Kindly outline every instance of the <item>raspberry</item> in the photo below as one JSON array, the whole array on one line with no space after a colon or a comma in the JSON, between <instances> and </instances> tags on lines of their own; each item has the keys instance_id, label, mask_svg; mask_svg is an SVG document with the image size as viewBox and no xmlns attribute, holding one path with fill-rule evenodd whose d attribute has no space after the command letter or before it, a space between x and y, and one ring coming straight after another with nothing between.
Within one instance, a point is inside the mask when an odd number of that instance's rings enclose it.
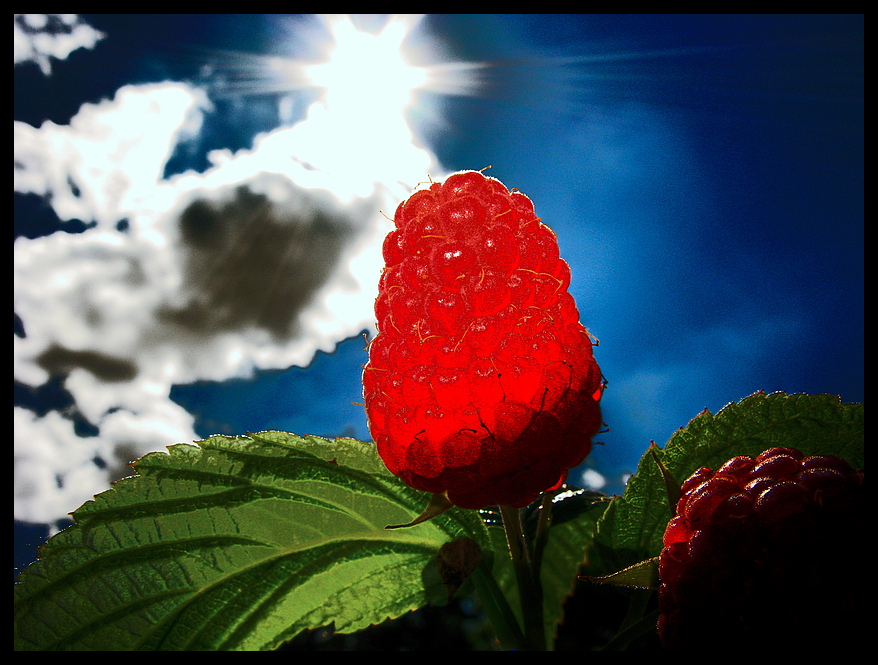
<instances>
[{"instance_id":1,"label":"raspberry","mask_svg":"<svg viewBox=\"0 0 878 665\"><path fill-rule=\"evenodd\" d=\"M829 455L805 456L794 448L771 448L754 459L741 456L729 460L716 473L707 467L697 470L683 485L675 513L664 532L664 547L660 557L659 634L666 649L746 649L755 653L760 649L818 648L842 645L847 640L864 639L865 546L864 470L855 470L843 459Z\"/></svg>"},{"instance_id":2,"label":"raspberry","mask_svg":"<svg viewBox=\"0 0 878 665\"><path fill-rule=\"evenodd\" d=\"M379 332L369 347L369 361L363 370L364 400L371 433L385 465L413 488L446 495L451 502L467 509L493 505L523 506L565 481L567 473L590 453L593 438L602 425L599 403L603 387L602 375L592 353L592 342L569 292L569 265L560 258L556 235L536 217L532 202L522 193L508 190L499 180L466 170L411 195L395 210L395 228L386 237L383 250L386 266L381 275L375 309Z\"/></svg>"}]
</instances>

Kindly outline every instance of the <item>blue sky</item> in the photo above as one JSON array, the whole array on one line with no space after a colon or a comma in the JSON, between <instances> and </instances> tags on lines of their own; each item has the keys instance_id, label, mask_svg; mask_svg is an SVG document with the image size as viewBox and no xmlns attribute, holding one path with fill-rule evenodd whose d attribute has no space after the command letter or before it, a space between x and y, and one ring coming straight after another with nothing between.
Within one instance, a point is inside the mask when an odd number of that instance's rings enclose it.
<instances>
[{"instance_id":1,"label":"blue sky","mask_svg":"<svg viewBox=\"0 0 878 665\"><path fill-rule=\"evenodd\" d=\"M380 261L380 242L395 204L420 182L460 169L482 169L528 195L559 238L583 322L600 341L596 356L609 383L603 410L609 428L587 464L587 481L616 492L652 439L660 444L706 407L713 412L756 391L832 393L848 402L863 401L863 16L502 16L363 17L325 20L310 16L16 15L14 86L15 499L16 543L33 547L51 524L120 476L127 461L179 441L272 428L319 435L369 438L360 400L360 375ZM310 66L340 60L347 46L355 54L342 69L355 79Z\"/></svg>"}]
</instances>

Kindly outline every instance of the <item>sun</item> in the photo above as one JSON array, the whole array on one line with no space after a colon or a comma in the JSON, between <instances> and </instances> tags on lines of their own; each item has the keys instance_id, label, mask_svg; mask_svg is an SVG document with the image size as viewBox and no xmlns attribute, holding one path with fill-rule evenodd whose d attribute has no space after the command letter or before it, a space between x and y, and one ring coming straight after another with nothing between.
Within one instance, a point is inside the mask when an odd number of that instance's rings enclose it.
<instances>
[{"instance_id":1,"label":"sun","mask_svg":"<svg viewBox=\"0 0 878 665\"><path fill-rule=\"evenodd\" d=\"M402 44L417 21L410 17L393 16L377 34L359 30L349 17L332 17L326 20L332 39L325 47L324 61L300 64L309 83L320 90L321 95L309 109L303 128L307 126L313 150L308 150L312 166L354 179L368 167L371 180L397 180L403 171L425 173L430 164L425 152L411 149L417 143L405 115L415 102L414 92L428 80L425 69L408 64L402 54Z\"/></svg>"},{"instance_id":2,"label":"sun","mask_svg":"<svg viewBox=\"0 0 878 665\"><path fill-rule=\"evenodd\" d=\"M378 115L392 108L399 114L412 104L412 93L427 82L426 69L408 64L402 54L402 44L418 21L408 17L393 16L378 34L372 34L358 30L351 19L335 19L330 24L333 42L329 49L327 62L306 66L307 75L314 85L325 91L325 102L328 107L353 113L366 118L365 122L375 122Z\"/></svg>"},{"instance_id":3,"label":"sun","mask_svg":"<svg viewBox=\"0 0 878 665\"><path fill-rule=\"evenodd\" d=\"M236 98L271 95L277 96L280 125L266 136L255 139L267 170L285 170L292 159L307 172L295 171L298 181L330 189L341 199L369 196L378 186L401 187L406 191L429 176L439 176L436 159L430 150L429 137L417 135L410 121L441 123L438 101L443 95L476 95L479 64L439 62L441 41L428 33L422 15L359 16L333 15L277 19L277 41L290 55L264 55L213 51L211 73L217 81L208 94ZM299 103L307 99L307 108Z\"/></svg>"}]
</instances>

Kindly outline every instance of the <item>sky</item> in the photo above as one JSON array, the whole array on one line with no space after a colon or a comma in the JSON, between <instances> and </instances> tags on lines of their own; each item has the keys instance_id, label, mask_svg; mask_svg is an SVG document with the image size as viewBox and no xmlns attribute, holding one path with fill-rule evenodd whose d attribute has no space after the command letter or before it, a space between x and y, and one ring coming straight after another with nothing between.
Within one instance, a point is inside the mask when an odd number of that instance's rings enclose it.
<instances>
[{"instance_id":1,"label":"sky","mask_svg":"<svg viewBox=\"0 0 878 665\"><path fill-rule=\"evenodd\" d=\"M594 351L609 385L602 401L606 432L571 482L619 493L652 439L660 445L706 407L712 413L759 390L835 394L845 402L863 402L863 15L421 15L367 16L233 15L14 15L14 515L17 567L33 559L38 545L78 506L132 471L126 464L151 451L209 436L276 429L302 434L370 438L360 402L366 338L375 332L373 305L382 264L381 244L396 205L418 186L461 169L480 169L530 196L541 219L556 231L583 323L601 343Z\"/></svg>"}]
</instances>

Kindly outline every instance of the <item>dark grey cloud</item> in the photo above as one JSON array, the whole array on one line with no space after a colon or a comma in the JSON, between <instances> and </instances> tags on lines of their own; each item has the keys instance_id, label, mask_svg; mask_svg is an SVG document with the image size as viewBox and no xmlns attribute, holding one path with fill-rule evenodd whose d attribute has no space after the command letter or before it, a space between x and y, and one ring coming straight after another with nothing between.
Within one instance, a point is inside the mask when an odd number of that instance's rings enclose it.
<instances>
[{"instance_id":1,"label":"dark grey cloud","mask_svg":"<svg viewBox=\"0 0 878 665\"><path fill-rule=\"evenodd\" d=\"M181 289L187 299L183 305L162 305L157 312L158 321L179 326L197 335L211 335L219 331L232 331L253 327L267 330L277 342L297 335L299 317L332 278L345 250L359 232L357 222L347 213L307 202L299 209L273 202L267 195L237 186L230 199L222 202L200 199L194 201L183 210L179 220L184 282Z\"/></svg>"}]
</instances>

